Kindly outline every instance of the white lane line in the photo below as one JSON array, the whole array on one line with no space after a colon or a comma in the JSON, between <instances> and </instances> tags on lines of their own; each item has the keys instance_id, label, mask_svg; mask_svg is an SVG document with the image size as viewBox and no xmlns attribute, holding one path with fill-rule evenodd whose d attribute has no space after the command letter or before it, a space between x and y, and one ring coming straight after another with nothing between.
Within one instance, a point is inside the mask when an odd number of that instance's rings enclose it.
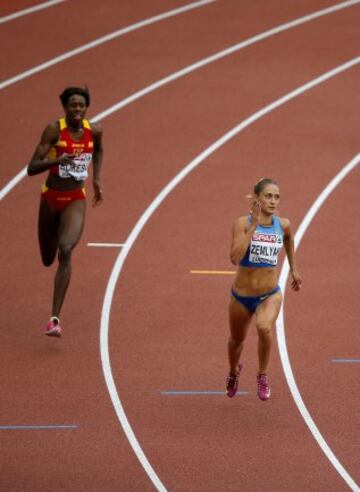
<instances>
[{"instance_id":1,"label":"white lane line","mask_svg":"<svg viewBox=\"0 0 360 492\"><path fill-rule=\"evenodd\" d=\"M91 243L87 243L87 246L92 247L102 247L109 248L116 247L114 248L124 247L126 246L125 243L95 243L89 242Z\"/></svg>"},{"instance_id":2,"label":"white lane line","mask_svg":"<svg viewBox=\"0 0 360 492\"><path fill-rule=\"evenodd\" d=\"M64 60L112 39L132 31L167 18L171 17L192 9L217 1L218 0L201 0L181 8L175 9L129 26L120 30L98 39L81 47L64 54L17 76L0 83L0 90L14 83L60 62ZM160 84L156 87L153 87L145 92L142 90L135 94L130 98L120 101L120 106L116 105L109 108L104 112L100 113L89 121L94 122L99 121L120 108L129 104L135 100L165 84ZM25 166L21 171L8 182L0 191L0 202L27 174Z\"/></svg>"},{"instance_id":3,"label":"white lane line","mask_svg":"<svg viewBox=\"0 0 360 492\"><path fill-rule=\"evenodd\" d=\"M144 91L140 91L133 96L139 95L134 99L128 98L130 102L166 84L195 70L229 55L239 50L282 32L318 18L358 4L360 0L349 0L296 19L259 34L219 52L211 56L189 66L147 87ZM178 14L186 10L199 7L217 0L204 0L194 4L159 15L137 23L104 36L73 50L64 53L35 67L1 82L0 83L0 91L6 87L46 69L65 60L129 32ZM112 112L117 111L121 106L114 105Z\"/></svg>"},{"instance_id":4,"label":"white lane line","mask_svg":"<svg viewBox=\"0 0 360 492\"><path fill-rule=\"evenodd\" d=\"M21 171L8 182L0 191L0 201L22 180L26 175L27 177L27 169L25 166Z\"/></svg>"},{"instance_id":5,"label":"white lane line","mask_svg":"<svg viewBox=\"0 0 360 492\"><path fill-rule=\"evenodd\" d=\"M332 7L318 11L314 13L282 25L239 43L229 48L188 66L183 69L172 74L148 86L119 102L93 117L90 121L97 122L124 107L167 84L175 80L222 58L230 55L237 51L245 48L250 45L277 34L287 29L289 29L322 16L330 14L338 10L349 7L360 2L360 0L354 0L338 4ZM6 185L0 191L0 202L26 175L26 166Z\"/></svg>"},{"instance_id":6,"label":"white lane line","mask_svg":"<svg viewBox=\"0 0 360 492\"><path fill-rule=\"evenodd\" d=\"M20 11L15 12L6 16L0 17L0 24L6 23L7 22L18 18L35 12L44 9L48 8L52 6L67 1L65 0L49 0L49 1L24 9Z\"/></svg>"},{"instance_id":7,"label":"white lane line","mask_svg":"<svg viewBox=\"0 0 360 492\"><path fill-rule=\"evenodd\" d=\"M112 403L119 421L126 436L134 452L151 481L157 490L161 492L166 492L166 489L148 460L141 447L137 439L129 422L120 399L119 394L114 381L111 368L108 343L109 319L112 300L115 288L123 262L119 262L119 255L113 269L106 288L101 316L100 339L100 349L102 366L105 380ZM121 251L126 252L128 248L126 248Z\"/></svg>"},{"instance_id":8,"label":"white lane line","mask_svg":"<svg viewBox=\"0 0 360 492\"><path fill-rule=\"evenodd\" d=\"M149 477L158 490L165 490L163 485L148 461L131 427L119 397L114 380L111 368L109 352L109 323L111 307L117 282L126 259L139 235L150 218L164 200L186 176L212 154L244 129L275 109L331 78L354 66L355 64L360 62L360 56L328 72L300 87L263 108L242 122L215 142L182 169L162 190L144 212L135 225L126 241L127 247L120 252L116 260L106 288L101 316L100 337L100 351L104 376L115 411L126 435L134 451Z\"/></svg>"},{"instance_id":9,"label":"white lane line","mask_svg":"<svg viewBox=\"0 0 360 492\"><path fill-rule=\"evenodd\" d=\"M313 13L302 17L290 22L283 24L245 40L228 48L214 54L190 65L146 87L100 113L93 118L94 122L98 121L121 109L131 103L169 83L205 66L217 61L251 45L287 30L316 19L323 16L331 14L341 9L347 8L359 3L360 0L350 0L322 10Z\"/></svg>"},{"instance_id":10,"label":"white lane line","mask_svg":"<svg viewBox=\"0 0 360 492\"><path fill-rule=\"evenodd\" d=\"M201 0L182 7L163 13L133 24L96 39L79 47L64 53L37 66L27 70L1 82L0 83L0 91L7 87L57 64L77 55L128 33L139 29L163 20L200 7L213 3L218 0Z\"/></svg>"},{"instance_id":11,"label":"white lane line","mask_svg":"<svg viewBox=\"0 0 360 492\"><path fill-rule=\"evenodd\" d=\"M306 407L296 383L295 379L291 366L287 349L284 322L283 306L276 324L277 328L277 337L281 360L287 382L294 400L306 424L320 447L331 463L353 492L359 492L359 487L341 464L333 452L330 448L320 432ZM333 179L326 187L318 197L304 218L295 235L295 250L299 247L301 240L314 217L330 194L339 184L360 162L360 153L355 158L350 161ZM279 280L279 284L285 294L286 283L289 272L289 267L287 259L283 265Z\"/></svg>"},{"instance_id":12,"label":"white lane line","mask_svg":"<svg viewBox=\"0 0 360 492\"><path fill-rule=\"evenodd\" d=\"M225 136L210 147L187 166L166 186L144 213L135 226L129 237L133 240L129 247L123 249L117 259L108 283L104 299L101 322L100 335L100 348L104 375L110 396L116 413L126 435L134 451L149 477L157 489L162 491L166 490L148 461L142 450L130 425L118 395L112 374L108 348L108 330L111 305L115 287L123 265L126 259L127 255L140 232L152 214L160 204L178 183L198 165L210 155L234 136L234 134L229 135L228 139L223 140ZM266 107L268 110L264 112L260 111L254 115L238 126L238 132L278 106L276 102ZM0 200L16 185L19 180L15 182L16 177L12 179L13 185L11 188L7 185L0 193ZM344 8L359 2L359 0L339 4L333 8ZM350 67L349 62L345 68L339 67L339 72L333 71L333 76L341 71ZM248 45L244 42L237 45L239 50ZM311 21L314 15L324 11L320 11L310 16L305 16ZM20 176L22 172L26 176L26 168L16 175ZM215 61L214 57L210 57L208 63ZM293 97L297 97L300 93L293 92ZM297 21L294 21L290 27L295 27ZM201 68L195 64L193 70ZM327 14L334 10L325 9ZM284 96L282 104L288 101ZM7 190L4 195L3 191L6 188ZM311 88L309 85L306 90ZM325 79L318 83L322 83ZM258 117L254 118L256 114Z\"/></svg>"}]
</instances>

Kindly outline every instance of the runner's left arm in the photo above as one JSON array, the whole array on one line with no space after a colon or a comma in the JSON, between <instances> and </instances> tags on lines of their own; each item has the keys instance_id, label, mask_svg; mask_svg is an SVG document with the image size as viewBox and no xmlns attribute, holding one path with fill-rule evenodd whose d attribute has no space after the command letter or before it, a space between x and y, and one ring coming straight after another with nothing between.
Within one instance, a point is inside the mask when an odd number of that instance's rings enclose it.
<instances>
[{"instance_id":1,"label":"runner's left arm","mask_svg":"<svg viewBox=\"0 0 360 492\"><path fill-rule=\"evenodd\" d=\"M103 155L103 151L102 136L103 132L101 127L97 124L92 124L92 129L94 141L94 150L92 159L93 167L93 189L94 187L93 207L101 204L103 200L103 192L101 187L100 174L101 169L102 165Z\"/></svg>"},{"instance_id":2,"label":"runner's left arm","mask_svg":"<svg viewBox=\"0 0 360 492\"><path fill-rule=\"evenodd\" d=\"M300 290L302 284L302 280L298 271L297 266L295 252L293 234L292 236L290 221L287 219L282 219L282 225L284 232L284 236L283 240L286 253L290 268L290 271L292 278L291 286L293 290L298 291Z\"/></svg>"}]
</instances>

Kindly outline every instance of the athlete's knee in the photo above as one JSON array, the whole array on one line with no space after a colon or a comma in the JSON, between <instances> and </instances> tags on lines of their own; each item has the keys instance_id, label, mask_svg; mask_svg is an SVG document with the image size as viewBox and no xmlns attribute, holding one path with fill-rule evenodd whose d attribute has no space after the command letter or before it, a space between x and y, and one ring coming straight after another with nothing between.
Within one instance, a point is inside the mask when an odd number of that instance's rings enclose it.
<instances>
[{"instance_id":1,"label":"athlete's knee","mask_svg":"<svg viewBox=\"0 0 360 492\"><path fill-rule=\"evenodd\" d=\"M256 325L257 331L260 337L268 337L270 334L271 336L272 328L271 324L264 322L258 322Z\"/></svg>"},{"instance_id":2,"label":"athlete's knee","mask_svg":"<svg viewBox=\"0 0 360 492\"><path fill-rule=\"evenodd\" d=\"M58 258L59 262L66 263L71 261L71 257L74 246L73 244L67 243L60 244L62 243L59 244L58 254Z\"/></svg>"},{"instance_id":3,"label":"athlete's knee","mask_svg":"<svg viewBox=\"0 0 360 492\"><path fill-rule=\"evenodd\" d=\"M229 342L230 344L237 348L243 345L245 338L246 337L242 334L231 334L229 338Z\"/></svg>"}]
</instances>

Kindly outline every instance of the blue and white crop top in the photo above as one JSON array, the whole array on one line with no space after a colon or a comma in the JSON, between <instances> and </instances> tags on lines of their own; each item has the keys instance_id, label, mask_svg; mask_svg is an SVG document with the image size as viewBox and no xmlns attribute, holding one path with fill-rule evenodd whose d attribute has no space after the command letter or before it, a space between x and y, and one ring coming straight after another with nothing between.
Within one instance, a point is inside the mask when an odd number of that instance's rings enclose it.
<instances>
[{"instance_id":1,"label":"blue and white crop top","mask_svg":"<svg viewBox=\"0 0 360 492\"><path fill-rule=\"evenodd\" d=\"M274 267L277 265L278 255L283 245L283 238L284 232L280 220L277 216L272 216L272 226L266 226L258 225L252 237L247 251L239 264L240 266L249 267ZM248 220L251 224L251 217L249 214Z\"/></svg>"}]
</instances>

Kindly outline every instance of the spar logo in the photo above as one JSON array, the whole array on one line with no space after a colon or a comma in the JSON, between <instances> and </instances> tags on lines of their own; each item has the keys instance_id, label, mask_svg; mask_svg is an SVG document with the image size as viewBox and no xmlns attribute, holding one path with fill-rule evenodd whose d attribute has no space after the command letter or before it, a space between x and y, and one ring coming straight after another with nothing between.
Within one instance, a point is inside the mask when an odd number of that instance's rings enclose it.
<instances>
[{"instance_id":1,"label":"spar logo","mask_svg":"<svg viewBox=\"0 0 360 492\"><path fill-rule=\"evenodd\" d=\"M277 241L277 235L275 234L256 233L255 233L252 238L252 240L257 242L276 243Z\"/></svg>"},{"instance_id":2,"label":"spar logo","mask_svg":"<svg viewBox=\"0 0 360 492\"><path fill-rule=\"evenodd\" d=\"M249 258L250 262L255 263L266 263L275 266L277 263L277 258L280 250L282 246L282 236L278 234L270 233L263 233L260 232L253 234L250 245Z\"/></svg>"}]
</instances>

